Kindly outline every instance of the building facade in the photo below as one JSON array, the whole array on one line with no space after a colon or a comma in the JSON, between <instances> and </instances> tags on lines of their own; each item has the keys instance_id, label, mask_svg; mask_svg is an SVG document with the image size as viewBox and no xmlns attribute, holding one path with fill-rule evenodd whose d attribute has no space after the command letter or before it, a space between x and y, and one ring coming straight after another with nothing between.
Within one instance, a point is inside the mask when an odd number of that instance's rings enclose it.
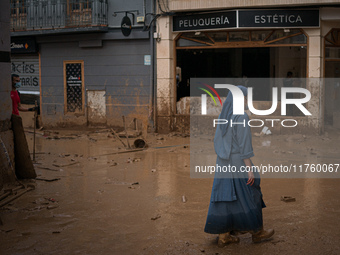
<instances>
[{"instance_id":1,"label":"building facade","mask_svg":"<svg viewBox=\"0 0 340 255\"><path fill-rule=\"evenodd\" d=\"M44 126L122 126L122 115L129 119L138 118L144 125L153 127L153 79L154 72L152 28L150 24L154 7L153 1L145 1L81 0L11 0L12 73L19 73L23 85L21 89L21 95L38 95L38 99L41 109L41 118Z\"/></svg>"},{"instance_id":2,"label":"building facade","mask_svg":"<svg viewBox=\"0 0 340 255\"><path fill-rule=\"evenodd\" d=\"M339 109L339 85L333 78L339 78L340 61L340 3L336 1L274 1L231 1L227 0L197 1L173 0L160 6L160 10L164 15L158 19L157 31L162 39L157 44L157 97L158 127L170 130L184 130L188 125L190 111L188 105L194 98L190 97L190 78L207 77L213 78L224 77L249 78L285 78L288 73L304 82L298 86L308 89L311 93L311 98L306 107L312 115L304 118L298 114L292 114L299 122L300 131L323 132L325 126L330 125L340 128ZM251 84L254 89L254 105L261 109L269 109L271 98L271 88L277 85L269 83L255 84ZM277 128L273 131L277 133L284 133L284 129ZM279 116L274 114L275 119L281 119L288 116Z\"/></svg>"},{"instance_id":3,"label":"building facade","mask_svg":"<svg viewBox=\"0 0 340 255\"><path fill-rule=\"evenodd\" d=\"M210 1L188 0L172 0L168 1L150 0L131 1L97 0L11 0L11 31L12 73L18 73L22 78L22 94L26 94L30 102L38 98L41 108L41 116L44 126L71 126L75 125L90 126L123 126L122 117L141 119L144 126L162 133L173 131L187 132L190 125L190 103L196 99L190 96L190 79L200 77L217 78L221 77L248 78L286 78L288 73L301 80L297 86L307 89L313 94L306 107L313 115L303 118L296 111L288 114L299 120L300 131L306 130L321 133L327 125L340 127L339 98L339 87L334 79L339 78L340 6L339 1L287 1L248 1L214 0ZM260 109L268 109L272 98L271 89L284 85L267 82L247 85L254 88L254 105ZM279 116L275 110L274 117L280 119L288 116ZM328 78L320 82L319 78ZM275 132L284 132L279 128Z\"/></svg>"}]
</instances>

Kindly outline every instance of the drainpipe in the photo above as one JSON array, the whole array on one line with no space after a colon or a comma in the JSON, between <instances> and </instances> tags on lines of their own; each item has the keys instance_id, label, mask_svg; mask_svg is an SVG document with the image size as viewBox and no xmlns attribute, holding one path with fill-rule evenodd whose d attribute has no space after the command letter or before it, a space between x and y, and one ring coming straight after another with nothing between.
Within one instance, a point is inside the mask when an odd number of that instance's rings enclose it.
<instances>
[{"instance_id":1,"label":"drainpipe","mask_svg":"<svg viewBox=\"0 0 340 255\"><path fill-rule=\"evenodd\" d=\"M152 24L150 28L150 41L151 61L151 67L150 78L151 82L150 93L150 109L152 109L153 129L154 133L156 131L157 123L157 113L156 115L157 109L157 86L155 80L155 57L154 50L155 52L153 33L154 35L154 25ZM152 13L156 14L155 13L155 7L154 0L152 0L151 3L151 7Z\"/></svg>"}]
</instances>

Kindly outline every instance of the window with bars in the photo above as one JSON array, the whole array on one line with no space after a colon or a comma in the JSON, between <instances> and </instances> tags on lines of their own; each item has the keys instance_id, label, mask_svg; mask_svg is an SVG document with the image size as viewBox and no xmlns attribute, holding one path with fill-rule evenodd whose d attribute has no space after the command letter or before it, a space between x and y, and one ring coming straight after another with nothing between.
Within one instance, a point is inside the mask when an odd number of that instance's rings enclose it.
<instances>
[{"instance_id":1,"label":"window with bars","mask_svg":"<svg viewBox=\"0 0 340 255\"><path fill-rule=\"evenodd\" d=\"M11 16L16 16L21 14L25 14L27 12L26 9L25 0L11 0Z\"/></svg>"},{"instance_id":2,"label":"window with bars","mask_svg":"<svg viewBox=\"0 0 340 255\"><path fill-rule=\"evenodd\" d=\"M23 0L11 0L10 4L11 8L11 17L10 15L11 21L11 27L15 29L20 29L26 27L27 23L27 18L26 20L27 13L27 9L26 5L27 1Z\"/></svg>"},{"instance_id":3,"label":"window with bars","mask_svg":"<svg viewBox=\"0 0 340 255\"><path fill-rule=\"evenodd\" d=\"M92 8L91 3L91 1L89 0L68 0L68 4L72 7L70 9L73 11L79 11L88 10Z\"/></svg>"},{"instance_id":4,"label":"window with bars","mask_svg":"<svg viewBox=\"0 0 340 255\"><path fill-rule=\"evenodd\" d=\"M108 15L107 10L107 0L11 0L11 30L15 31L51 29L77 27L100 26L107 26L107 19Z\"/></svg>"},{"instance_id":5,"label":"window with bars","mask_svg":"<svg viewBox=\"0 0 340 255\"><path fill-rule=\"evenodd\" d=\"M84 113L84 62L80 60L81 61L64 61L64 109L65 113L80 113L80 114Z\"/></svg>"}]
</instances>

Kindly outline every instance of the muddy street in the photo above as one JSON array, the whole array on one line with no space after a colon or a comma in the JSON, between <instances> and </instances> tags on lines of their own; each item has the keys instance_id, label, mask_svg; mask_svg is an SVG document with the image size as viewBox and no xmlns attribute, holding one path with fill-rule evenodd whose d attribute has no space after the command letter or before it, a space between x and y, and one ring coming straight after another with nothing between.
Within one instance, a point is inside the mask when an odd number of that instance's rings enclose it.
<instances>
[{"instance_id":1,"label":"muddy street","mask_svg":"<svg viewBox=\"0 0 340 255\"><path fill-rule=\"evenodd\" d=\"M190 138L174 133L167 135L148 135L147 142L149 147L145 150L128 153L116 153L124 151L122 144L105 129L95 131L51 130L43 136L41 130L36 139L36 158L35 167L38 177L35 181L36 188L1 208L0 214L3 224L0 228L0 254L180 254L340 254L340 224L339 220L340 206L339 194L340 190L340 180L332 178L288 178L274 179L262 178L261 183L264 201L268 207L263 210L264 224L265 228L274 228L276 232L273 238L259 244L252 243L250 234L240 235L241 243L228 245L222 249L217 247L217 236L204 233L204 227L208 209L213 178L190 178ZM254 164L262 162L278 164L293 161L339 163L340 150L338 145L340 141L340 131L331 128L324 136L294 135L253 136L254 153ZM281 196L292 196L297 201L289 202L281 201ZM33 133L25 132L31 150Z\"/></svg>"}]
</instances>

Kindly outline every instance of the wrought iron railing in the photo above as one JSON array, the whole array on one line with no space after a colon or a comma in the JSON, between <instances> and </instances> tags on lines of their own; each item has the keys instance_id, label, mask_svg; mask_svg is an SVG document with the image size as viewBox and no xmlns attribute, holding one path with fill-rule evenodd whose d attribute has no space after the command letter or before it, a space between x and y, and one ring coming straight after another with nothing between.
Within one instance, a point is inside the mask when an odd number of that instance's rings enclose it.
<instances>
[{"instance_id":1,"label":"wrought iron railing","mask_svg":"<svg viewBox=\"0 0 340 255\"><path fill-rule=\"evenodd\" d=\"M108 21L107 0L11 0L11 31L26 31L35 30L52 29L97 26L107 26Z\"/></svg>"}]
</instances>

